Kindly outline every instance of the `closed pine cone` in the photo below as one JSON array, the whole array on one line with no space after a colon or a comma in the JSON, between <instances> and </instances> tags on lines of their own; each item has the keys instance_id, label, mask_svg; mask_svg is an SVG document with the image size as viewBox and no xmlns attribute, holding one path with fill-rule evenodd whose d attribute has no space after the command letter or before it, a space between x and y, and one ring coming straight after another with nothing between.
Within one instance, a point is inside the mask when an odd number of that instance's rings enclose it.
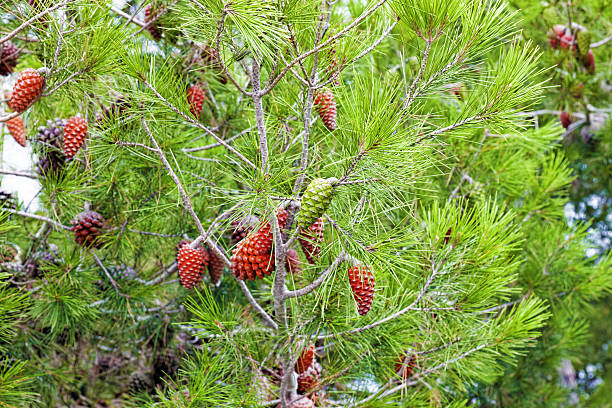
<instances>
[{"instance_id":1,"label":"closed pine cone","mask_svg":"<svg viewBox=\"0 0 612 408\"><path fill-rule=\"evenodd\" d=\"M26 145L26 137L24 125L22 120L20 116L16 116L5 123L11 135L17 143L23 147L27 146Z\"/></svg>"},{"instance_id":2,"label":"closed pine cone","mask_svg":"<svg viewBox=\"0 0 612 408\"><path fill-rule=\"evenodd\" d=\"M375 283L375 279L371 272L370 267L365 265L356 265L349 268L348 273L349 282L352 290L354 298L358 306L358 311L360 315L366 315L369 311L371 307L373 299Z\"/></svg>"},{"instance_id":3,"label":"closed pine cone","mask_svg":"<svg viewBox=\"0 0 612 408\"><path fill-rule=\"evenodd\" d=\"M90 210L86 210L75 217L71 222L72 226L71 231L75 232L75 242L84 247L89 247L100 248L104 243L100 238L101 235L105 226L105 220L99 213Z\"/></svg>"},{"instance_id":4,"label":"closed pine cone","mask_svg":"<svg viewBox=\"0 0 612 408\"><path fill-rule=\"evenodd\" d=\"M37 101L42 93L45 84L45 80L41 74L35 70L30 68L27 68L22 71L15 84L11 93L11 98L8 103L8 106L16 112L22 113L28 109L33 104Z\"/></svg>"}]
</instances>

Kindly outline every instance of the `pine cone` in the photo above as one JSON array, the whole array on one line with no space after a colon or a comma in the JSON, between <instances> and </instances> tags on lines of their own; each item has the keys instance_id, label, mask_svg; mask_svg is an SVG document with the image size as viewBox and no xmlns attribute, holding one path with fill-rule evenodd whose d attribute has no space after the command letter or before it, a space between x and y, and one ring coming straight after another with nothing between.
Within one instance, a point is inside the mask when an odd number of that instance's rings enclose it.
<instances>
[{"instance_id":1,"label":"pine cone","mask_svg":"<svg viewBox=\"0 0 612 408\"><path fill-rule=\"evenodd\" d=\"M187 91L187 99L190 106L190 110L192 115L197 119L199 118L203 107L204 101L206 97L204 92L199 85L192 85Z\"/></svg>"},{"instance_id":2,"label":"pine cone","mask_svg":"<svg viewBox=\"0 0 612 408\"><path fill-rule=\"evenodd\" d=\"M213 251L209 249L208 251L210 259L209 261L208 268L209 273L211 282L214 286L218 284L224 271L225 264L222 258L221 258Z\"/></svg>"},{"instance_id":3,"label":"pine cone","mask_svg":"<svg viewBox=\"0 0 612 408\"><path fill-rule=\"evenodd\" d=\"M232 241L236 244L244 239L255 227L259 223L259 219L255 216L250 216L244 218L232 221L231 226L232 224L233 231L231 235Z\"/></svg>"},{"instance_id":4,"label":"pine cone","mask_svg":"<svg viewBox=\"0 0 612 408\"><path fill-rule=\"evenodd\" d=\"M363 265L356 265L348 269L348 275L349 281L353 294L355 300L358 306L358 311L361 316L366 315L370 310L372 303L374 294L375 280L372 274L369 266Z\"/></svg>"},{"instance_id":5,"label":"pine cone","mask_svg":"<svg viewBox=\"0 0 612 408\"><path fill-rule=\"evenodd\" d=\"M571 114L566 111L562 111L560 115L560 119L562 126L566 129L570 126L573 121Z\"/></svg>"},{"instance_id":6,"label":"pine cone","mask_svg":"<svg viewBox=\"0 0 612 408\"><path fill-rule=\"evenodd\" d=\"M74 116L66 121L64 129L64 133L62 146L66 157L70 158L74 157L84 141L87 133L87 123L81 116Z\"/></svg>"},{"instance_id":7,"label":"pine cone","mask_svg":"<svg viewBox=\"0 0 612 408\"><path fill-rule=\"evenodd\" d=\"M161 41L162 34L158 26L157 21L150 23L157 15L158 10L153 10L152 5L148 4L144 9L145 21L147 31L151 34L152 38L156 41Z\"/></svg>"},{"instance_id":8,"label":"pine cone","mask_svg":"<svg viewBox=\"0 0 612 408\"><path fill-rule=\"evenodd\" d=\"M273 399L274 395L272 388L272 385L269 379L260 373L256 373L254 377L253 382L251 386L251 392L253 392L256 400L258 404L264 404L269 401Z\"/></svg>"},{"instance_id":9,"label":"pine cone","mask_svg":"<svg viewBox=\"0 0 612 408\"><path fill-rule=\"evenodd\" d=\"M320 382L321 368L320 364L315 362L304 372L299 374L297 382L298 382L298 392L305 394L309 392L317 386Z\"/></svg>"},{"instance_id":10,"label":"pine cone","mask_svg":"<svg viewBox=\"0 0 612 408\"><path fill-rule=\"evenodd\" d=\"M208 253L204 248L200 247L194 249L189 246L189 244L185 243L179 249L177 257L178 271L181 284L187 289L191 289L196 285L201 282L203 273L209 261Z\"/></svg>"},{"instance_id":11,"label":"pine cone","mask_svg":"<svg viewBox=\"0 0 612 408\"><path fill-rule=\"evenodd\" d=\"M578 31L576 40L580 56L584 59L586 58L590 49L591 39L591 35L589 31L583 30Z\"/></svg>"},{"instance_id":12,"label":"pine cone","mask_svg":"<svg viewBox=\"0 0 612 408\"><path fill-rule=\"evenodd\" d=\"M57 118L53 121L47 120L47 127L39 127L39 132L36 139L37 145L37 151L39 155L38 170L39 174L45 175L51 172L59 173L64 168L66 159L61 147L62 141L63 130L66 120Z\"/></svg>"},{"instance_id":13,"label":"pine cone","mask_svg":"<svg viewBox=\"0 0 612 408\"><path fill-rule=\"evenodd\" d=\"M89 247L98 248L102 247L104 243L100 236L105 228L105 220L99 213L90 210L86 210L75 217L71 222L72 226L71 231L75 232L75 242L84 247Z\"/></svg>"},{"instance_id":14,"label":"pine cone","mask_svg":"<svg viewBox=\"0 0 612 408\"><path fill-rule=\"evenodd\" d=\"M17 64L19 54L19 50L11 41L7 41L2 45L0 45L0 76L7 76L13 72L13 70Z\"/></svg>"},{"instance_id":15,"label":"pine cone","mask_svg":"<svg viewBox=\"0 0 612 408\"><path fill-rule=\"evenodd\" d=\"M20 116L16 116L5 123L11 135L17 143L23 147L27 146L26 145L26 137L24 125L22 120Z\"/></svg>"},{"instance_id":16,"label":"pine cone","mask_svg":"<svg viewBox=\"0 0 612 408\"><path fill-rule=\"evenodd\" d=\"M129 388L130 392L135 393L141 393L149 390L152 386L151 380L149 376L141 372L135 372L130 376L129 383Z\"/></svg>"},{"instance_id":17,"label":"pine cone","mask_svg":"<svg viewBox=\"0 0 612 408\"><path fill-rule=\"evenodd\" d=\"M314 104L325 126L331 131L335 130L337 126L336 121L336 117L337 115L335 98L333 94L330 90L324 90L316 93L314 99Z\"/></svg>"},{"instance_id":18,"label":"pine cone","mask_svg":"<svg viewBox=\"0 0 612 408\"><path fill-rule=\"evenodd\" d=\"M315 347L314 343L310 343L309 346L303 349L296 363L295 371L299 374L304 373L307 369L311 367L314 361L315 355Z\"/></svg>"},{"instance_id":19,"label":"pine cone","mask_svg":"<svg viewBox=\"0 0 612 408\"><path fill-rule=\"evenodd\" d=\"M28 279L35 279L41 276L48 265L58 265L59 261L56 255L52 252L46 251L38 252L31 257L27 259L24 265L24 272Z\"/></svg>"},{"instance_id":20,"label":"pine cone","mask_svg":"<svg viewBox=\"0 0 612 408\"><path fill-rule=\"evenodd\" d=\"M587 51L587 55L584 60L584 63L586 68L588 72L592 74L595 72L596 68L595 60L593 50L591 49Z\"/></svg>"},{"instance_id":21,"label":"pine cone","mask_svg":"<svg viewBox=\"0 0 612 408\"><path fill-rule=\"evenodd\" d=\"M45 84L45 80L41 74L35 70L27 67L19 76L15 84L11 93L11 98L8 103L8 106L16 112L22 113L28 109L33 104L37 101L42 93L43 88Z\"/></svg>"},{"instance_id":22,"label":"pine cone","mask_svg":"<svg viewBox=\"0 0 612 408\"><path fill-rule=\"evenodd\" d=\"M180 360L174 351L170 349L166 349L155 356L154 363L154 376L159 382L163 382L163 379L166 378L174 379L178 371L180 364Z\"/></svg>"},{"instance_id":23,"label":"pine cone","mask_svg":"<svg viewBox=\"0 0 612 408\"><path fill-rule=\"evenodd\" d=\"M257 277L262 278L270 274L275 268L275 260L272 254L273 240L273 233L271 229L271 223L269 222L256 232L252 233L243 240L238 243L237 247L233 250L233 254L231 258L231 270L237 278L242 280L246 279L253 280ZM288 215L286 210L278 210L277 215L280 228L284 227Z\"/></svg>"},{"instance_id":24,"label":"pine cone","mask_svg":"<svg viewBox=\"0 0 612 408\"><path fill-rule=\"evenodd\" d=\"M327 179L317 178L310 183L304 193L297 221L299 226L303 230L305 230L311 226L318 218L322 216L329 205L334 191L333 184L338 180L335 178L331 178Z\"/></svg>"},{"instance_id":25,"label":"pine cone","mask_svg":"<svg viewBox=\"0 0 612 408\"><path fill-rule=\"evenodd\" d=\"M323 241L324 231L325 226L324 219L321 217L316 220L307 230L301 231L300 235L298 239L306 258L310 264L314 264L318 258L320 254Z\"/></svg>"},{"instance_id":26,"label":"pine cone","mask_svg":"<svg viewBox=\"0 0 612 408\"><path fill-rule=\"evenodd\" d=\"M112 119L120 117L131 106L128 100L122 97L118 97L109 107L102 105L101 110L96 113L96 125L101 128L103 128L109 124Z\"/></svg>"},{"instance_id":27,"label":"pine cone","mask_svg":"<svg viewBox=\"0 0 612 408\"><path fill-rule=\"evenodd\" d=\"M286 255L286 260L287 270L293 275L298 275L302 273L302 269L298 253L295 249L288 249Z\"/></svg>"},{"instance_id":28,"label":"pine cone","mask_svg":"<svg viewBox=\"0 0 612 408\"><path fill-rule=\"evenodd\" d=\"M413 375L416 364L416 355L410 355L406 352L403 356L398 359L394 366L395 370L395 373L401 376L403 380L409 378Z\"/></svg>"}]
</instances>

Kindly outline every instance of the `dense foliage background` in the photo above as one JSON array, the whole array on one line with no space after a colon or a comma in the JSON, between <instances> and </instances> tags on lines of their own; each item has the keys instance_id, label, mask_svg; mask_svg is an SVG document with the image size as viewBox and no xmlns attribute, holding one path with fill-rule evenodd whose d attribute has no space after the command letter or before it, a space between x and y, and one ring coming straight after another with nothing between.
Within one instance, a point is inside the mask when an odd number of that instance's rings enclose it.
<instances>
[{"instance_id":1,"label":"dense foliage background","mask_svg":"<svg viewBox=\"0 0 612 408\"><path fill-rule=\"evenodd\" d=\"M4 186L31 179L39 189L34 200L23 200L23 189L0 194L0 407L108 407L309 406L500 407L611 406L610 306L612 298L610 185L612 129L612 6L607 0L534 2L497 0L341 1L314 0L32 1L5 0L0 6L1 131L4 138L0 171ZM28 142L20 147L12 124L16 82L25 69L42 69L46 84L35 104L20 115ZM264 257L271 274L253 281L241 280L236 254L269 228ZM209 272L195 289L187 289L178 245L181 238L206 249ZM83 210L93 210L105 219L102 237L91 246L75 240L74 222L95 235L81 220ZM64 120L82 117L88 126L86 139L74 157L66 157L74 134ZM367 277L351 278L354 271L371 270L374 284L372 308L356 289ZM322 234L306 236L303 216L311 211L321 218ZM18 170L8 164L15 151L32 158ZM312 343L315 361L302 367ZM314 184L326 186L328 193L312 194ZM311 257L311 245L319 246L320 256Z\"/></svg>"}]
</instances>

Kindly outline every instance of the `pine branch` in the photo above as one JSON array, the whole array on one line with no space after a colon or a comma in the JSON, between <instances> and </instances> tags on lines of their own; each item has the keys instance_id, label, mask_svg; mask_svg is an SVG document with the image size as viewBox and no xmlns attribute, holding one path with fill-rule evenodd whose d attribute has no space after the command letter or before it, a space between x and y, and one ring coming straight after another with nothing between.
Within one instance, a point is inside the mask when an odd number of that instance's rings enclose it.
<instances>
[{"instance_id":1,"label":"pine branch","mask_svg":"<svg viewBox=\"0 0 612 408\"><path fill-rule=\"evenodd\" d=\"M21 177L36 179L38 179L38 177L36 174L32 173L15 171L12 170L0 169L0 174L11 175Z\"/></svg>"},{"instance_id":2,"label":"pine branch","mask_svg":"<svg viewBox=\"0 0 612 408\"><path fill-rule=\"evenodd\" d=\"M36 219L40 221L47 222L53 225L58 229L71 230L71 226L66 226L54 220L47 217L42 216L21 211L19 211L7 208L3 208L1 211L10 213L18 215L22 217Z\"/></svg>"},{"instance_id":3,"label":"pine branch","mask_svg":"<svg viewBox=\"0 0 612 408\"><path fill-rule=\"evenodd\" d=\"M14 37L20 32L42 17L51 12L70 3L72 1L68 0L59 3L37 14L25 22L3 38L0 38L0 45Z\"/></svg>"},{"instance_id":4,"label":"pine branch","mask_svg":"<svg viewBox=\"0 0 612 408\"><path fill-rule=\"evenodd\" d=\"M611 41L612 41L612 35L609 36L597 42L592 43L590 44L590 48L596 48L602 46Z\"/></svg>"},{"instance_id":5,"label":"pine branch","mask_svg":"<svg viewBox=\"0 0 612 408\"><path fill-rule=\"evenodd\" d=\"M356 19L337 34L305 53L297 57L287 65L284 69L275 79L271 84L262 91L262 94L266 94L270 92L287 73L291 67L313 54L319 51L343 36L349 31L358 25L379 8L385 4L388 0L382 0L377 3L369 10Z\"/></svg>"},{"instance_id":6,"label":"pine branch","mask_svg":"<svg viewBox=\"0 0 612 408\"><path fill-rule=\"evenodd\" d=\"M259 137L259 146L261 157L261 166L260 173L266 180L270 169L268 146L265 121L261 95L260 94L260 66L256 58L253 58L252 73L253 100L256 123Z\"/></svg>"},{"instance_id":7,"label":"pine branch","mask_svg":"<svg viewBox=\"0 0 612 408\"><path fill-rule=\"evenodd\" d=\"M125 19L126 19L126 24L133 23L139 26L139 27L143 28L145 27L145 23L135 18L135 16L138 12L138 9L134 15L130 15L125 13L119 9L111 5L110 10L121 17Z\"/></svg>"},{"instance_id":8,"label":"pine branch","mask_svg":"<svg viewBox=\"0 0 612 408\"><path fill-rule=\"evenodd\" d=\"M283 298L286 299L300 297L312 292L320 286L331 272L342 263L345 259L345 253L343 250L336 258L331 265L322 272L317 279L310 284L303 288L292 291L288 291L284 293Z\"/></svg>"},{"instance_id":9,"label":"pine branch","mask_svg":"<svg viewBox=\"0 0 612 408\"><path fill-rule=\"evenodd\" d=\"M438 264L432 261L432 273L413 302L406 307L386 317L368 325L357 328L340 333L318 336L318 339L322 339L333 338L342 335L342 336L359 333L379 326L401 316L410 311L419 310L416 306L421 300L427 292L431 284L432 284L436 277L442 274L440 270L445 260L441 260Z\"/></svg>"},{"instance_id":10,"label":"pine branch","mask_svg":"<svg viewBox=\"0 0 612 408\"><path fill-rule=\"evenodd\" d=\"M182 151L185 152L195 152L207 150L217 147L222 146L222 144L220 143L214 143L205 146L190 148L183 148ZM252 130L252 128L248 128L233 136L227 139L224 139L226 143L229 143L244 135Z\"/></svg>"},{"instance_id":11,"label":"pine branch","mask_svg":"<svg viewBox=\"0 0 612 408\"><path fill-rule=\"evenodd\" d=\"M144 76L140 75L140 80L144 83L146 87L150 89L161 101L173 111L179 115L188 122L197 127L203 130L214 138L218 142L228 150L233 153L238 157L245 163L254 169L258 169L253 163L232 147L226 142L205 126L193 119L189 117L182 112L166 99L151 85L146 80Z\"/></svg>"}]
</instances>

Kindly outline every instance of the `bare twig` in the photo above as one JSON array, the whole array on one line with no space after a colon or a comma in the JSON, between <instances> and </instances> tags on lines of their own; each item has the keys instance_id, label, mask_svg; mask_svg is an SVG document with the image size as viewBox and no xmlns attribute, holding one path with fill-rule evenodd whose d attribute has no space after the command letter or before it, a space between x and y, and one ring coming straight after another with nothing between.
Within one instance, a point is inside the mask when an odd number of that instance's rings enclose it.
<instances>
[{"instance_id":1,"label":"bare twig","mask_svg":"<svg viewBox=\"0 0 612 408\"><path fill-rule=\"evenodd\" d=\"M612 35L609 36L597 42L592 43L590 44L590 48L596 48L604 45L610 41L612 41Z\"/></svg>"},{"instance_id":2,"label":"bare twig","mask_svg":"<svg viewBox=\"0 0 612 408\"><path fill-rule=\"evenodd\" d=\"M3 208L2 211L7 212L18 215L23 217L35 219L45 222L47 222L53 225L57 228L67 230L71 230L71 226L66 226L54 220L47 217L42 216L21 211L11 209L7 208Z\"/></svg>"},{"instance_id":3,"label":"bare twig","mask_svg":"<svg viewBox=\"0 0 612 408\"><path fill-rule=\"evenodd\" d=\"M183 148L182 151L185 152L195 152L199 151L208 150L217 147L222 146L222 144L217 142L217 143L210 144L205 146L189 148ZM252 130L252 128L248 128L233 136L225 140L226 143L229 143L242 136Z\"/></svg>"},{"instance_id":4,"label":"bare twig","mask_svg":"<svg viewBox=\"0 0 612 408\"><path fill-rule=\"evenodd\" d=\"M137 25L142 28L146 27L145 26L145 23L138 20L133 16L128 14L113 6L112 5L109 9L118 15L126 19L127 23L131 22Z\"/></svg>"},{"instance_id":5,"label":"bare twig","mask_svg":"<svg viewBox=\"0 0 612 408\"><path fill-rule=\"evenodd\" d=\"M9 170L4 169L0 169L0 174L11 175L21 177L25 177L35 179L39 178L36 174Z\"/></svg>"}]
</instances>

